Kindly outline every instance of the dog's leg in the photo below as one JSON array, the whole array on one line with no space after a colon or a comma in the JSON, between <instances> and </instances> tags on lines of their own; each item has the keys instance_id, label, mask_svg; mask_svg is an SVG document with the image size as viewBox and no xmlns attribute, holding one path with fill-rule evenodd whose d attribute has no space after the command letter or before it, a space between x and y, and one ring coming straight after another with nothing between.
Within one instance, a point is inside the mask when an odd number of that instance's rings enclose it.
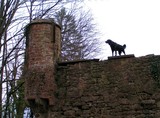
<instances>
[{"instance_id":1,"label":"dog's leg","mask_svg":"<svg viewBox=\"0 0 160 118\"><path fill-rule=\"evenodd\" d=\"M114 51L112 49L112 56L114 56Z\"/></svg>"},{"instance_id":2,"label":"dog's leg","mask_svg":"<svg viewBox=\"0 0 160 118\"><path fill-rule=\"evenodd\" d=\"M123 51L124 55L126 55L124 49Z\"/></svg>"},{"instance_id":3,"label":"dog's leg","mask_svg":"<svg viewBox=\"0 0 160 118\"><path fill-rule=\"evenodd\" d=\"M121 57L121 51L118 51L118 52Z\"/></svg>"},{"instance_id":4,"label":"dog's leg","mask_svg":"<svg viewBox=\"0 0 160 118\"><path fill-rule=\"evenodd\" d=\"M117 51L115 51L115 56L117 56Z\"/></svg>"}]
</instances>

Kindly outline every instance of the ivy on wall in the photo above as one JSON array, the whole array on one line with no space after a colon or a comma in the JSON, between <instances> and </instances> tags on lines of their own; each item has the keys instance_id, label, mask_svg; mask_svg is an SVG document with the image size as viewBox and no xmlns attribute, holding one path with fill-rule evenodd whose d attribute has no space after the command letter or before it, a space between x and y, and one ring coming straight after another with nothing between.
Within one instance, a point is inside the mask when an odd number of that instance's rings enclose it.
<instances>
[{"instance_id":1,"label":"ivy on wall","mask_svg":"<svg viewBox=\"0 0 160 118\"><path fill-rule=\"evenodd\" d=\"M151 69L150 67L151 71L151 75L154 80L155 81L158 88L160 88L160 62L159 61L155 61L157 62L153 62L151 65Z\"/></svg>"}]
</instances>

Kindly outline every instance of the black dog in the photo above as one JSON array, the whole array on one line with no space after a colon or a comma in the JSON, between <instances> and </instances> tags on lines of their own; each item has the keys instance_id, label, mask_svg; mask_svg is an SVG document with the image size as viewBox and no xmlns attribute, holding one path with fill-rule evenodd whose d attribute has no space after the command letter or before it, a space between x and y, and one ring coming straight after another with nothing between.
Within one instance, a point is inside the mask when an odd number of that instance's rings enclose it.
<instances>
[{"instance_id":1,"label":"black dog","mask_svg":"<svg viewBox=\"0 0 160 118\"><path fill-rule=\"evenodd\" d=\"M112 52L112 57L115 50L115 56L117 56L117 50L120 56L122 52L125 54L124 48L125 50L126 46L125 43L123 46L116 43L109 39L106 41L104 42L107 43L110 45Z\"/></svg>"}]
</instances>

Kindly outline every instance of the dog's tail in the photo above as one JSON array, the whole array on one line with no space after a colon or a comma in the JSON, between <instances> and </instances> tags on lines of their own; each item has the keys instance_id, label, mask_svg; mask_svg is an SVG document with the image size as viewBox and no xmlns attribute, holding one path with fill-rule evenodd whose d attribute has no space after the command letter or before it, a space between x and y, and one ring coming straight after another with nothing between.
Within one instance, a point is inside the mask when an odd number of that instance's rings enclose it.
<instances>
[{"instance_id":1,"label":"dog's tail","mask_svg":"<svg viewBox=\"0 0 160 118\"><path fill-rule=\"evenodd\" d=\"M124 50L126 48L126 44L124 44L123 46Z\"/></svg>"}]
</instances>

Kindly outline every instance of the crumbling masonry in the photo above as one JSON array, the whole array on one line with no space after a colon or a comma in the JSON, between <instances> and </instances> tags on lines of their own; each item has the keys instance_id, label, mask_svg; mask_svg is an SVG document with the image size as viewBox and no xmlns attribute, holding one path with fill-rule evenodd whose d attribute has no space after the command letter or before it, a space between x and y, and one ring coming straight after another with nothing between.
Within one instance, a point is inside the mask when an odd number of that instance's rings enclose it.
<instances>
[{"instance_id":1,"label":"crumbling masonry","mask_svg":"<svg viewBox=\"0 0 160 118\"><path fill-rule=\"evenodd\" d=\"M156 56L152 55L141 57L136 58L133 56L123 56L116 58L111 57L107 60L103 61L99 61L98 59L89 60L85 60L66 62L60 62L61 33L59 26L53 22L49 20L39 19L41 20L36 20L29 24L26 28L26 46L25 69L25 98L28 103L32 109L36 118L160 118L160 56Z\"/></svg>"}]
</instances>

